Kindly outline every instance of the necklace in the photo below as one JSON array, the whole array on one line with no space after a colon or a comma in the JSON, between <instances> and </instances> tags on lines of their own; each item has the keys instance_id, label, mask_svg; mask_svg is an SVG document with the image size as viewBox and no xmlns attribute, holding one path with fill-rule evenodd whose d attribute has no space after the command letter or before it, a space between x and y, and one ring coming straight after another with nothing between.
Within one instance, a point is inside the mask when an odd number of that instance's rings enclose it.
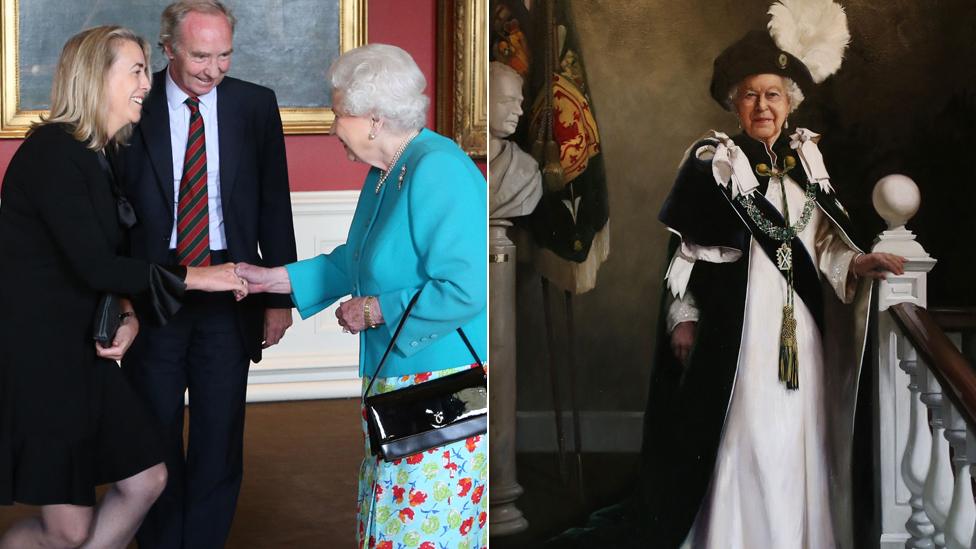
<instances>
[{"instance_id":1,"label":"necklace","mask_svg":"<svg viewBox=\"0 0 976 549\"><path fill-rule=\"evenodd\" d=\"M786 271L792 268L790 241L797 235L803 231L811 219L815 203L816 189L816 183L807 185L803 209L799 219L796 224L781 227L768 220L757 207L750 197L739 195L736 200L746 209L749 216L753 221L767 236L782 243L777 252L777 265L780 270ZM786 217L788 224L789 216L787 212Z\"/></svg>"},{"instance_id":2,"label":"necklace","mask_svg":"<svg viewBox=\"0 0 976 549\"><path fill-rule=\"evenodd\" d=\"M389 164L389 169L382 171L374 190L375 194L379 194L387 179L403 153L407 147L420 132L418 131L406 137L395 152ZM400 175L401 185L402 187L402 180L405 173L405 166Z\"/></svg>"},{"instance_id":3,"label":"necklace","mask_svg":"<svg viewBox=\"0 0 976 549\"><path fill-rule=\"evenodd\" d=\"M787 294L782 313L778 376L788 390L798 390L798 358L794 304L794 279L791 240L803 231L811 219L815 202L817 184L812 181L808 183L805 194L805 203L799 220L791 225L785 185L785 173L795 165L795 160L792 165L788 162L785 170L777 170L774 163L772 170L764 164L757 165L757 173L777 180L781 186L785 226L781 227L773 223L762 214L751 198L741 194L736 199L743 206L754 223L769 237L781 243L776 252L776 262L778 269L784 272L787 283Z\"/></svg>"}]
</instances>

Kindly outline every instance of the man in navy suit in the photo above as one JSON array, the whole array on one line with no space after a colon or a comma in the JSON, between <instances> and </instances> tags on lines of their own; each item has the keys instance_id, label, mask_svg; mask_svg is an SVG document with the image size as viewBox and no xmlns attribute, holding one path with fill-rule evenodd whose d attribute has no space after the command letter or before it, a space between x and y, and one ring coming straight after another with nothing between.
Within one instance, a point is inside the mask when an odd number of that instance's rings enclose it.
<instances>
[{"instance_id":1,"label":"man in navy suit","mask_svg":"<svg viewBox=\"0 0 976 549\"><path fill-rule=\"evenodd\" d=\"M154 76L152 90L144 104L142 120L120 159L128 194L140 221L131 234L132 255L160 263L203 264L231 261L277 266L297 260L283 134L276 96L267 88L225 76L231 64L235 18L219 0L181 0L164 9L159 42L170 64ZM260 361L262 348L276 344L293 321L289 296L253 296L237 304L231 295L189 293L176 317L164 327L145 326L123 362L123 370L154 411L164 429L169 477L167 488L147 516L137 536L141 549L211 549L223 547L233 518L242 478L243 426L249 361ZM189 445L183 452L184 392L189 389Z\"/></svg>"}]
</instances>

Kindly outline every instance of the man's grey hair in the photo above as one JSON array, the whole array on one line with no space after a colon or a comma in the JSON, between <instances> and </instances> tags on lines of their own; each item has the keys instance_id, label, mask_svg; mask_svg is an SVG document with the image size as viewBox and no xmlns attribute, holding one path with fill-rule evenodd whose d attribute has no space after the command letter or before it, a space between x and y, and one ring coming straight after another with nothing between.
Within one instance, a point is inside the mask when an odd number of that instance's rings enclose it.
<instances>
[{"instance_id":1,"label":"man's grey hair","mask_svg":"<svg viewBox=\"0 0 976 549\"><path fill-rule=\"evenodd\" d=\"M785 85L785 92L790 104L790 114L796 110L805 98L799 86L791 79L787 77L782 77ZM729 90L725 104L729 111L735 112L735 102L739 87L738 83Z\"/></svg>"},{"instance_id":2,"label":"man's grey hair","mask_svg":"<svg viewBox=\"0 0 976 549\"><path fill-rule=\"evenodd\" d=\"M226 17L231 28L232 34L236 25L236 18L228 7L219 0L180 0L169 5L162 11L158 46L162 49L168 44L175 50L180 40L179 31L180 24L190 12L196 12L210 14L221 14Z\"/></svg>"},{"instance_id":3,"label":"man's grey hair","mask_svg":"<svg viewBox=\"0 0 976 549\"><path fill-rule=\"evenodd\" d=\"M329 69L328 78L335 92L341 93L341 107L351 116L369 116L381 118L394 130L405 131L421 129L425 125L429 99L423 92L426 87L426 79L412 57L404 50L396 46L374 43L348 51L335 60Z\"/></svg>"}]
</instances>

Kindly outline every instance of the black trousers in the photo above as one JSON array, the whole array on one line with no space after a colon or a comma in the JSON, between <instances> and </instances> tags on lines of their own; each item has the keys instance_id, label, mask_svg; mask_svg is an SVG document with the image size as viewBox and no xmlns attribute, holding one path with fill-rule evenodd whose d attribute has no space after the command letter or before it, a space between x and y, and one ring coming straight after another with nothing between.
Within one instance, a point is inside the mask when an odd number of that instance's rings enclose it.
<instances>
[{"instance_id":1,"label":"black trousers","mask_svg":"<svg viewBox=\"0 0 976 549\"><path fill-rule=\"evenodd\" d=\"M229 295L188 292L182 308L165 327L141 326L139 336L123 361L123 369L134 388L146 401L161 423L165 434L165 461L169 474L167 487L147 515L137 535L140 549L216 549L224 546L234 515L242 478L243 434L247 377L250 362L244 347L233 298ZM188 444L184 450L184 392L189 389L189 429Z\"/></svg>"}]
</instances>

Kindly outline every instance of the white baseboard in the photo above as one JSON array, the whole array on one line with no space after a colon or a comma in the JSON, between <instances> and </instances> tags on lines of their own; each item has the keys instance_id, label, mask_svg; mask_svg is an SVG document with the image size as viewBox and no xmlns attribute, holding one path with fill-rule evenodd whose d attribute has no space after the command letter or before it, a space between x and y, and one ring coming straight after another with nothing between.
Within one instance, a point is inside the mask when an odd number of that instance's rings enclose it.
<instances>
[{"instance_id":1,"label":"white baseboard","mask_svg":"<svg viewBox=\"0 0 976 549\"><path fill-rule=\"evenodd\" d=\"M906 542L910 539L910 535L906 533L886 533L881 535L881 538L879 544L880 549L901 549L906 547Z\"/></svg>"},{"instance_id":2,"label":"white baseboard","mask_svg":"<svg viewBox=\"0 0 976 549\"><path fill-rule=\"evenodd\" d=\"M288 401L297 400L311 400L356 397L360 396L360 384L359 379L350 380L315 381L303 382L263 383L257 384L249 383L247 394L247 403Z\"/></svg>"},{"instance_id":3,"label":"white baseboard","mask_svg":"<svg viewBox=\"0 0 976 549\"><path fill-rule=\"evenodd\" d=\"M643 427L643 411L581 411L580 419L582 450L588 452L609 452L636 453L640 452ZM516 413L516 446L518 452L555 452L557 448L555 417L553 411L521 411ZM566 451L574 451L574 432L571 413L563 412L563 429Z\"/></svg>"}]
</instances>

